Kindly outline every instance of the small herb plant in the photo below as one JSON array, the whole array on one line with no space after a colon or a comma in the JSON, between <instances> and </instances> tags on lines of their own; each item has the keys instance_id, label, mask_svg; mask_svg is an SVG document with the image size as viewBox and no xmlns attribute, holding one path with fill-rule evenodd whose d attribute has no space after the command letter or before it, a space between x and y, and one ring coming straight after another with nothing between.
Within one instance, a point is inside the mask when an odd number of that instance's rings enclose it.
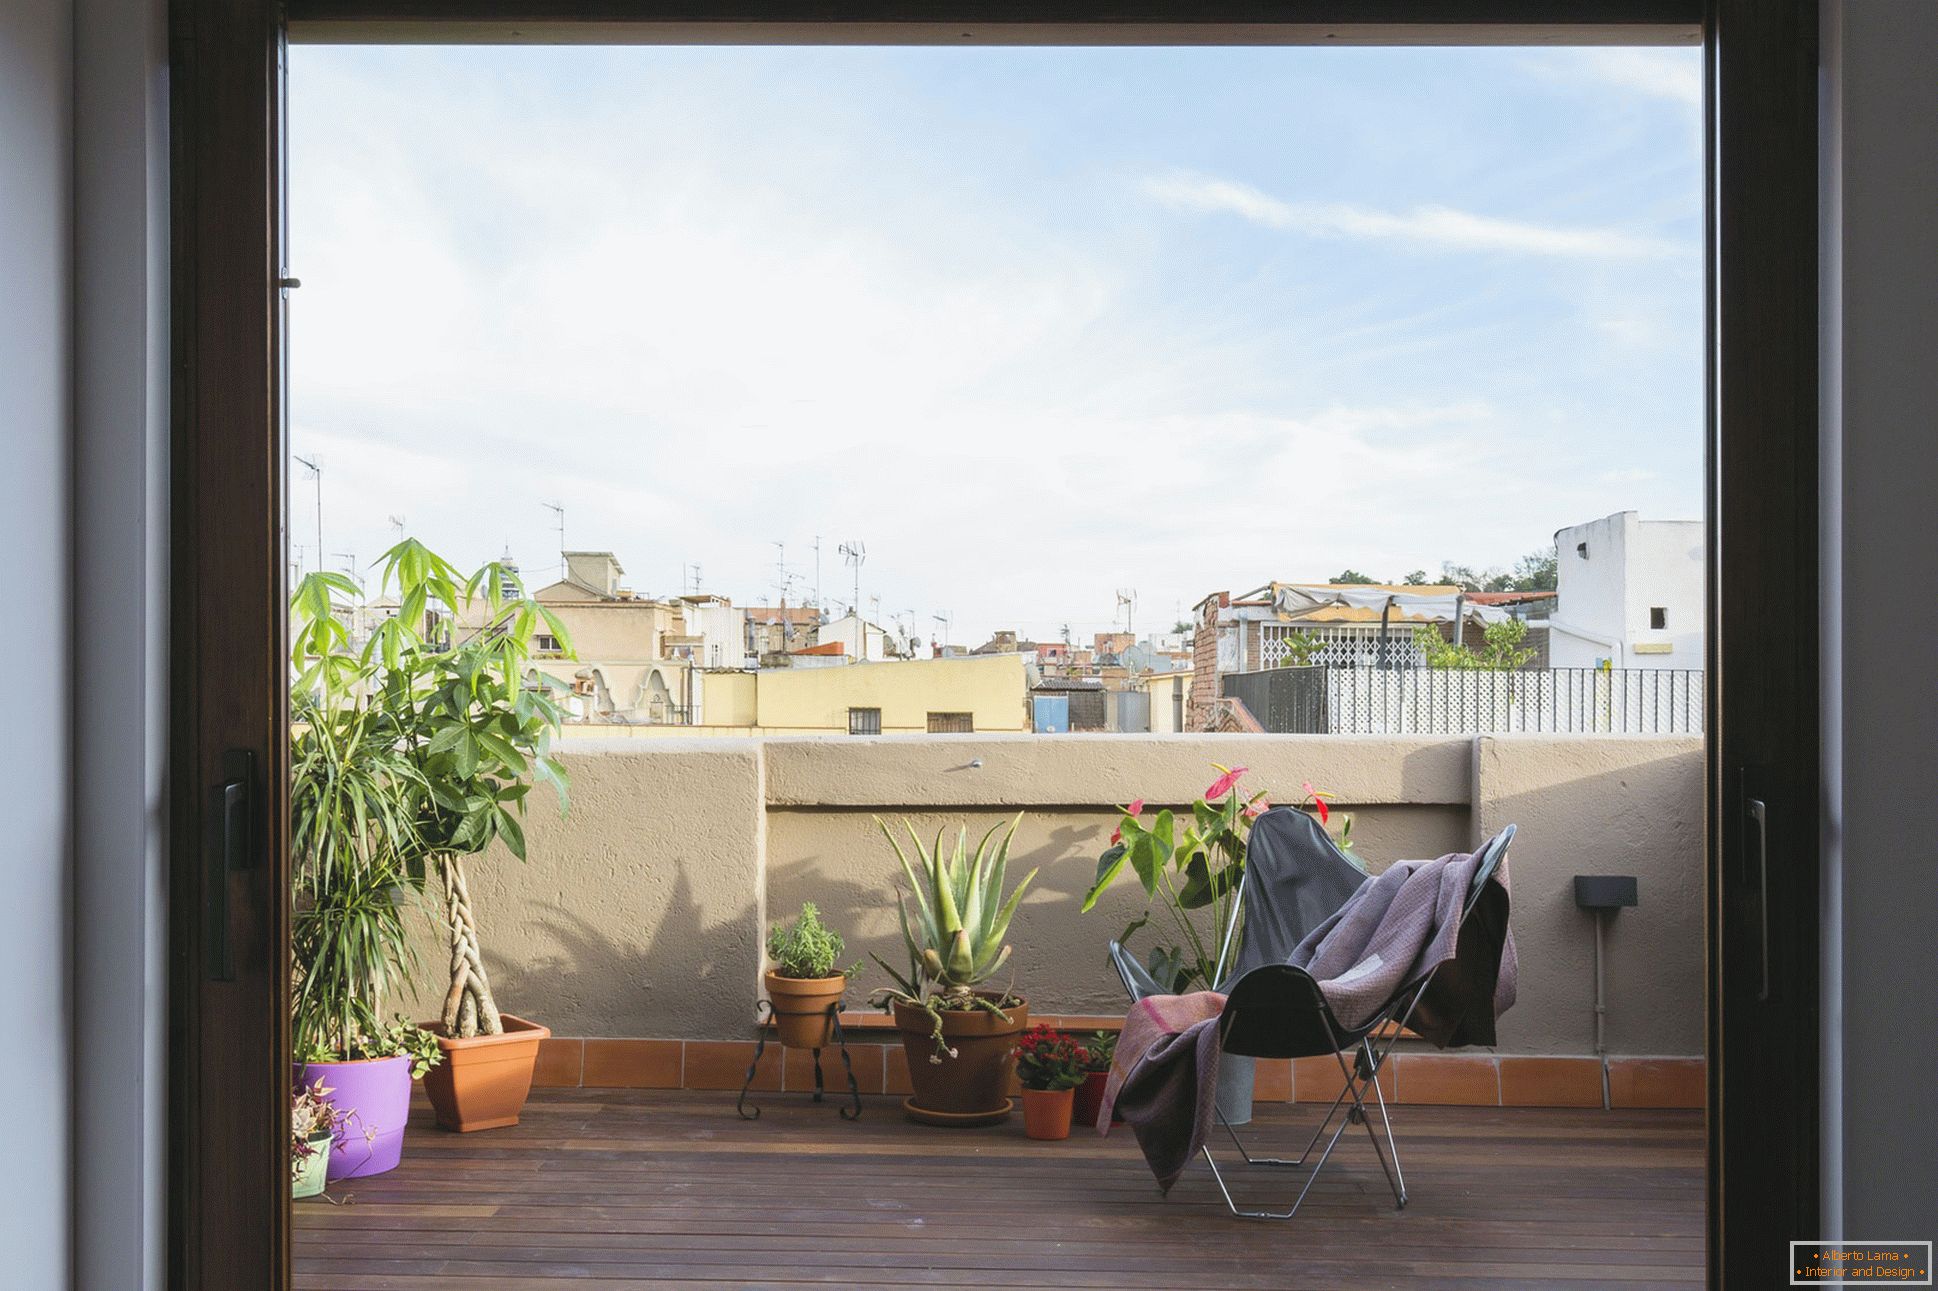
<instances>
[{"instance_id":1,"label":"small herb plant","mask_svg":"<svg viewBox=\"0 0 1938 1291\"><path fill-rule=\"evenodd\" d=\"M1099 1031L1093 1034L1084 1046L1086 1072L1108 1072L1112 1065L1118 1041L1118 1034L1111 1032Z\"/></svg>"},{"instance_id":2,"label":"small herb plant","mask_svg":"<svg viewBox=\"0 0 1938 1291\"><path fill-rule=\"evenodd\" d=\"M317 1152L316 1141L327 1138L334 1139L349 1115L349 1110L338 1107L327 1098L331 1091L320 1078L311 1085L299 1088L292 1096L290 1169L293 1177L299 1174L303 1163Z\"/></svg>"},{"instance_id":3,"label":"small herb plant","mask_svg":"<svg viewBox=\"0 0 1938 1291\"><path fill-rule=\"evenodd\" d=\"M1025 1089L1051 1091L1072 1089L1083 1082L1091 1057L1089 1049L1065 1034L1047 1027L1039 1026L1026 1031L1020 1039L1015 1051L1018 1078Z\"/></svg>"},{"instance_id":4,"label":"small herb plant","mask_svg":"<svg viewBox=\"0 0 1938 1291\"><path fill-rule=\"evenodd\" d=\"M798 915L791 923L775 923L769 930L766 947L774 972L781 977L796 979L823 979L852 974L857 965L844 969L838 966L845 949L844 938L824 925L813 902L804 902Z\"/></svg>"}]
</instances>

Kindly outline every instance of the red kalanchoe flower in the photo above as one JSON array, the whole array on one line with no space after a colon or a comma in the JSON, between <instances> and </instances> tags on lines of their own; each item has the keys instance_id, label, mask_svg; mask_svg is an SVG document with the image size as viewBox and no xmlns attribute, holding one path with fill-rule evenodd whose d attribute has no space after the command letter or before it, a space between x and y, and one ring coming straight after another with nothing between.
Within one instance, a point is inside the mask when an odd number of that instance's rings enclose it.
<instances>
[{"instance_id":1,"label":"red kalanchoe flower","mask_svg":"<svg viewBox=\"0 0 1938 1291\"><path fill-rule=\"evenodd\" d=\"M1242 766L1230 769L1218 768L1224 773L1208 787L1203 796L1208 801L1217 799L1231 791L1241 777L1247 772L1248 768Z\"/></svg>"}]
</instances>

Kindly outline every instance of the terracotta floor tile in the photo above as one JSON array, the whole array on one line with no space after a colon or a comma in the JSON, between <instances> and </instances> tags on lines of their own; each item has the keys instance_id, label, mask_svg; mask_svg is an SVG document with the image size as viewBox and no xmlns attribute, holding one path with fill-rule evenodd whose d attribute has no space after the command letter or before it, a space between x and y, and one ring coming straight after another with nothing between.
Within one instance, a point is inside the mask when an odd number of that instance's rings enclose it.
<instances>
[{"instance_id":1,"label":"terracotta floor tile","mask_svg":"<svg viewBox=\"0 0 1938 1291\"><path fill-rule=\"evenodd\" d=\"M857 1085L863 1094L876 1094L882 1091L882 1046L873 1044L851 1044L848 1051ZM813 1088L813 1056L811 1051L788 1049L784 1065L784 1090L810 1092ZM821 1060L825 1089L832 1094L846 1095L846 1077L839 1049L831 1048L822 1050Z\"/></svg>"},{"instance_id":2,"label":"terracotta floor tile","mask_svg":"<svg viewBox=\"0 0 1938 1291\"><path fill-rule=\"evenodd\" d=\"M1343 1080L1338 1063L1332 1055L1292 1059L1294 1101L1305 1103L1331 1103L1340 1092ZM1390 1062L1382 1069L1379 1079L1380 1092L1389 1100L1394 1098L1394 1072Z\"/></svg>"},{"instance_id":3,"label":"terracotta floor tile","mask_svg":"<svg viewBox=\"0 0 1938 1291\"><path fill-rule=\"evenodd\" d=\"M584 1042L582 1085L591 1087L675 1089L681 1085L682 1042L675 1040L620 1038L587 1038Z\"/></svg>"},{"instance_id":4,"label":"terracotta floor tile","mask_svg":"<svg viewBox=\"0 0 1938 1291\"><path fill-rule=\"evenodd\" d=\"M1573 1057L1500 1057L1502 1106L1541 1107L1600 1107L1602 1102L1599 1061L1593 1058Z\"/></svg>"},{"instance_id":5,"label":"terracotta floor tile","mask_svg":"<svg viewBox=\"0 0 1938 1291\"><path fill-rule=\"evenodd\" d=\"M1499 1078L1495 1060L1491 1055L1441 1055L1409 1053L1395 1056L1388 1064L1395 1073L1394 1090L1400 1103L1473 1106L1498 1106L1500 1099Z\"/></svg>"},{"instance_id":6,"label":"terracotta floor tile","mask_svg":"<svg viewBox=\"0 0 1938 1291\"><path fill-rule=\"evenodd\" d=\"M1621 1108L1702 1108L1706 1102L1706 1075L1704 1059L1637 1059L1610 1059L1609 1072L1611 1104Z\"/></svg>"},{"instance_id":7,"label":"terracotta floor tile","mask_svg":"<svg viewBox=\"0 0 1938 1291\"><path fill-rule=\"evenodd\" d=\"M1254 1099L1258 1101L1283 1102L1292 1101L1293 1085L1291 1062L1285 1059L1259 1059L1255 1065Z\"/></svg>"},{"instance_id":8,"label":"terracotta floor tile","mask_svg":"<svg viewBox=\"0 0 1938 1291\"><path fill-rule=\"evenodd\" d=\"M708 1041L690 1040L685 1043L683 1084L686 1089L739 1090L746 1077L747 1069L754 1057L755 1045L753 1041ZM785 1049L771 1044L764 1052L752 1088L765 1091L781 1090Z\"/></svg>"},{"instance_id":9,"label":"terracotta floor tile","mask_svg":"<svg viewBox=\"0 0 1938 1291\"><path fill-rule=\"evenodd\" d=\"M905 1050L901 1044L883 1045L883 1093L908 1097L914 1092L909 1076Z\"/></svg>"},{"instance_id":10,"label":"terracotta floor tile","mask_svg":"<svg viewBox=\"0 0 1938 1291\"><path fill-rule=\"evenodd\" d=\"M581 1084L584 1056L584 1039L552 1037L541 1041L534 1069L533 1084L537 1087L576 1087Z\"/></svg>"}]
</instances>

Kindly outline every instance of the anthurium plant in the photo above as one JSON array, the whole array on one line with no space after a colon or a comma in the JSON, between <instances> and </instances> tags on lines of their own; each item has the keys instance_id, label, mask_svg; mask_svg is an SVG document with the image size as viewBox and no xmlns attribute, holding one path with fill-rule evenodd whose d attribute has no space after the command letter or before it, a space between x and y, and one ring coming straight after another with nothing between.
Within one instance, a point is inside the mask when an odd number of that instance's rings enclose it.
<instances>
[{"instance_id":1,"label":"anthurium plant","mask_svg":"<svg viewBox=\"0 0 1938 1291\"><path fill-rule=\"evenodd\" d=\"M1154 979L1172 993L1213 987L1217 969L1218 931L1228 926L1243 874L1251 823L1270 806L1266 791L1247 792L1240 785L1249 768L1213 764L1218 776L1185 813L1164 808L1148 814L1143 798L1122 807L1120 821L1100 859L1082 907L1087 912L1126 871L1136 876L1149 901L1144 912L1128 924L1117 941L1126 945L1134 934L1156 921L1158 941L1146 956L1146 968ZM1307 783L1299 805L1325 824L1330 820L1329 795ZM1351 817L1344 817L1340 846L1350 847Z\"/></svg>"}]
</instances>

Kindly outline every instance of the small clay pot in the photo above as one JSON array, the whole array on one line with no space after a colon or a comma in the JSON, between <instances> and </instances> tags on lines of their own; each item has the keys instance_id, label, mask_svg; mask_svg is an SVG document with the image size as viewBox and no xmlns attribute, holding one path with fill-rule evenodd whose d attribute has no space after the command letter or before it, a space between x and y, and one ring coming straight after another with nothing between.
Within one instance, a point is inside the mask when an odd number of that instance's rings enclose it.
<instances>
[{"instance_id":1,"label":"small clay pot","mask_svg":"<svg viewBox=\"0 0 1938 1291\"><path fill-rule=\"evenodd\" d=\"M778 1039L788 1048L813 1050L827 1047L831 1043L832 1027L828 1012L830 1005L837 1004L845 993L847 978L843 973L824 978L792 979L770 971L765 974L765 983L775 1020Z\"/></svg>"},{"instance_id":2,"label":"small clay pot","mask_svg":"<svg viewBox=\"0 0 1938 1291\"><path fill-rule=\"evenodd\" d=\"M1071 1130L1075 1089L1041 1090L1025 1088L1022 1094L1026 1135L1033 1140L1062 1140L1068 1138Z\"/></svg>"},{"instance_id":3,"label":"small clay pot","mask_svg":"<svg viewBox=\"0 0 1938 1291\"><path fill-rule=\"evenodd\" d=\"M1083 1083L1074 1090L1073 1124L1094 1127L1098 1119L1109 1073L1105 1071L1091 1071L1086 1073Z\"/></svg>"}]
</instances>

